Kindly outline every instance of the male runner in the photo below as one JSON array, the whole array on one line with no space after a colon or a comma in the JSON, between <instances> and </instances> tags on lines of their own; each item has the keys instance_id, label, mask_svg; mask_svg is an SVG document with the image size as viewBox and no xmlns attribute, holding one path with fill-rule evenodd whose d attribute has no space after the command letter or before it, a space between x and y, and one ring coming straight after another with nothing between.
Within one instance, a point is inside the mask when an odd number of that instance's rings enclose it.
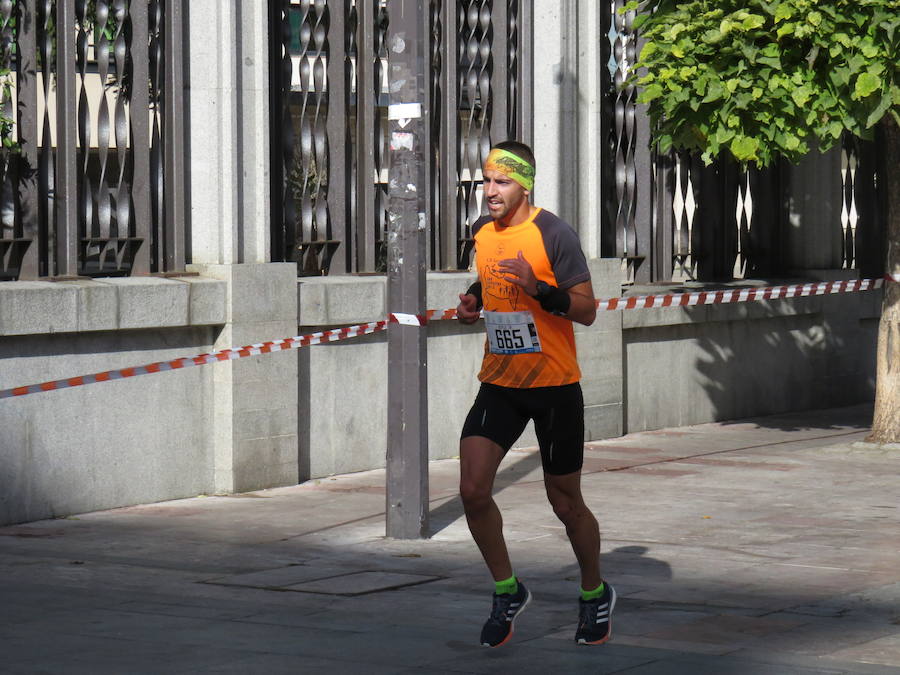
<instances>
[{"instance_id":1,"label":"male runner","mask_svg":"<svg viewBox=\"0 0 900 675\"><path fill-rule=\"evenodd\" d=\"M564 525L581 571L580 617L575 638L576 644L601 644L610 637L610 616L617 598L613 587L602 580L599 570L600 535L597 521L584 503L580 487L584 434L583 403L572 322L591 325L597 313L588 267L575 231L555 215L530 204L529 195L534 183L535 159L529 146L508 140L493 146L485 163L483 187L489 213L473 225L478 279L460 299L456 315L465 324L475 323L483 306L487 336L482 367L478 377L482 384L462 430L460 445L460 491L469 528L495 581L492 612L481 633L481 643L494 648L505 643L512 634L514 620L532 598L530 592L514 574L503 535L501 514L491 494L500 461L523 431L529 419L533 419L540 448L546 492L555 513Z\"/></svg>"}]
</instances>

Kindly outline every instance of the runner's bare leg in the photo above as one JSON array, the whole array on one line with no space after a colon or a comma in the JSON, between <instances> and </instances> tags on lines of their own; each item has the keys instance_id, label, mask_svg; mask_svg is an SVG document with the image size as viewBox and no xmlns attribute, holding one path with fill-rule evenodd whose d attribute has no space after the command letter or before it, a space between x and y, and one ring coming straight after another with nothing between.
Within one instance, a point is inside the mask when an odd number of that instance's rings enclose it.
<instances>
[{"instance_id":1,"label":"runner's bare leg","mask_svg":"<svg viewBox=\"0 0 900 675\"><path fill-rule=\"evenodd\" d=\"M598 522L583 500L581 489L581 471L561 476L545 475L545 486L548 498L557 516L564 525L581 571L581 587L586 590L592 590L598 587L602 581L599 561L601 541Z\"/></svg>"},{"instance_id":2,"label":"runner's bare leg","mask_svg":"<svg viewBox=\"0 0 900 675\"><path fill-rule=\"evenodd\" d=\"M460 493L470 531L495 581L501 581L509 578L513 574L507 547L502 533L503 523L501 513L492 496L494 480L500 463L504 455L503 449L491 440L480 436L469 436L460 441Z\"/></svg>"}]
</instances>

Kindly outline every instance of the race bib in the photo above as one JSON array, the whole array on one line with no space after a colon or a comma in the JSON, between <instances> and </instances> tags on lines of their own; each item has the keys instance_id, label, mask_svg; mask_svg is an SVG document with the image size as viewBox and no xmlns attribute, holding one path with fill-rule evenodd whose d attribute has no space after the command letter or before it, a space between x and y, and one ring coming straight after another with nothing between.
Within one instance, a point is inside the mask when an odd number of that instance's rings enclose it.
<instances>
[{"instance_id":1,"label":"race bib","mask_svg":"<svg viewBox=\"0 0 900 675\"><path fill-rule=\"evenodd\" d=\"M491 354L518 354L540 352L541 347L538 335L531 312L496 312L484 311L484 317Z\"/></svg>"}]
</instances>

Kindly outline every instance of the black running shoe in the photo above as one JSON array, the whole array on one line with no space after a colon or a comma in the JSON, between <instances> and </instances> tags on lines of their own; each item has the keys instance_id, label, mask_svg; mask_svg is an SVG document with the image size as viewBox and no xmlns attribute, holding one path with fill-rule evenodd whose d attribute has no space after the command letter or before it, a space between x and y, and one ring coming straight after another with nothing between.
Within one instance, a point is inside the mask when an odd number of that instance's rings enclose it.
<instances>
[{"instance_id":1,"label":"black running shoe","mask_svg":"<svg viewBox=\"0 0 900 675\"><path fill-rule=\"evenodd\" d=\"M518 580L518 588L515 594L493 594L493 604L490 617L485 623L481 633L481 645L491 647L499 647L509 640L513 633L513 623L518 614L522 612L531 599L531 594L522 582Z\"/></svg>"},{"instance_id":2,"label":"black running shoe","mask_svg":"<svg viewBox=\"0 0 900 675\"><path fill-rule=\"evenodd\" d=\"M587 601L579 598L579 605L580 613L579 622L575 637L575 643L582 645L597 645L605 643L611 637L611 616L617 598L615 590L608 582L604 582L604 592L600 597Z\"/></svg>"}]
</instances>

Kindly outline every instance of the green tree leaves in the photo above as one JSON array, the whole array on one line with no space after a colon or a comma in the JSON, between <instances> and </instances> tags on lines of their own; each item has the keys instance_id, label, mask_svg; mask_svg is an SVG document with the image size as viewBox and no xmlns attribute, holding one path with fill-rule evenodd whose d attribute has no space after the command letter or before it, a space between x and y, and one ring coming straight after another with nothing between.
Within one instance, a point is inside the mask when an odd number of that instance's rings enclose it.
<instances>
[{"instance_id":1,"label":"green tree leaves","mask_svg":"<svg viewBox=\"0 0 900 675\"><path fill-rule=\"evenodd\" d=\"M845 130L865 137L886 113L900 117L900 0L649 0L643 3L631 2L626 10L640 10L637 23L646 42L631 79L641 87L639 101L647 104L657 138L662 144L701 151L708 160L725 150L741 161L766 165L778 154L797 161L814 140L824 149L834 144Z\"/></svg>"},{"instance_id":2,"label":"green tree leaves","mask_svg":"<svg viewBox=\"0 0 900 675\"><path fill-rule=\"evenodd\" d=\"M757 152L760 145L760 139L739 135L731 142L729 147L736 159L742 162L746 162L758 159Z\"/></svg>"},{"instance_id":3,"label":"green tree leaves","mask_svg":"<svg viewBox=\"0 0 900 675\"><path fill-rule=\"evenodd\" d=\"M881 78L877 74L870 72L864 72L857 78L855 88L852 97L855 99L863 99L869 96L873 93L881 88L882 84Z\"/></svg>"}]
</instances>

